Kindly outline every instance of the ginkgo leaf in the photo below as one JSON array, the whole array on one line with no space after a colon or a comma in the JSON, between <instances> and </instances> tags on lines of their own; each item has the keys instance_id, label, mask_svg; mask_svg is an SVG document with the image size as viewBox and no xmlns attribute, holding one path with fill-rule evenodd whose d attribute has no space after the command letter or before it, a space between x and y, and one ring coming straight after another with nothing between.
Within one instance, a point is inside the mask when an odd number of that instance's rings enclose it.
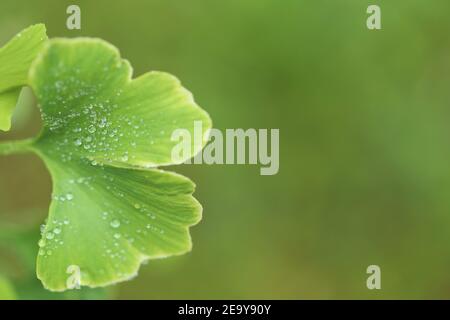
<instances>
[{"instance_id":1,"label":"ginkgo leaf","mask_svg":"<svg viewBox=\"0 0 450 320\"><path fill-rule=\"evenodd\" d=\"M48 220L41 239L36 272L46 288L55 291L62 291L71 288L70 283L94 287L103 286L129 279L137 274L140 264L147 259L167 257L184 253L191 249L189 227L200 222L202 207L192 196L195 186L188 178L149 167L172 164L171 151L177 142L171 140L172 130L186 128L194 137L194 121L203 123L199 141L193 141L191 157L205 145L212 124L208 114L196 105L191 95L175 77L162 72L151 72L132 80L130 63L121 59L117 49L103 41L95 39L56 39L50 40L30 69L30 84L39 102L44 122L43 132L30 148L40 155L47 165L53 179L53 193Z\"/></svg>"},{"instance_id":2,"label":"ginkgo leaf","mask_svg":"<svg viewBox=\"0 0 450 320\"><path fill-rule=\"evenodd\" d=\"M76 162L70 166L47 161L54 181L54 192L48 222L40 244L37 273L47 288L58 291L67 289L68 269L72 265L80 270L80 284L93 287L106 285L129 279L135 276L140 264L146 260L185 253L191 249L191 244L188 227L197 223L201 217L201 206L191 195L194 190L194 184L186 178L175 174L154 169L143 171L110 167L94 167L90 163Z\"/></svg>"},{"instance_id":3,"label":"ginkgo leaf","mask_svg":"<svg viewBox=\"0 0 450 320\"><path fill-rule=\"evenodd\" d=\"M53 39L30 71L30 80L38 100L42 107L42 113L45 126L42 141L51 136L52 144L57 143L60 148L73 150L74 153L92 160L117 166L128 166L151 167L174 164L171 151L178 141L171 139L173 130L183 128L194 134L194 121L202 122L202 130L199 134L201 139L192 139L191 153L180 159L177 163L183 162L200 151L207 141L211 122L208 114L198 107L194 101L190 92L181 86L179 80L170 74L159 72L149 72L133 80L131 78L132 70L128 61L121 59L116 48L102 40L85 38L71 40L67 39ZM65 160L66 153L61 153L61 161Z\"/></svg>"},{"instance_id":4,"label":"ginkgo leaf","mask_svg":"<svg viewBox=\"0 0 450 320\"><path fill-rule=\"evenodd\" d=\"M20 94L21 90L20 88L16 88L5 92L0 93L0 130L6 131L10 130L11 126L11 119L12 115Z\"/></svg>"},{"instance_id":5,"label":"ginkgo leaf","mask_svg":"<svg viewBox=\"0 0 450 320\"><path fill-rule=\"evenodd\" d=\"M19 33L4 46L0 50L0 130L9 131L11 124L11 117L19 96L21 87L28 84L28 76L30 65L42 49L47 39L45 25L39 24L30 27Z\"/></svg>"}]
</instances>

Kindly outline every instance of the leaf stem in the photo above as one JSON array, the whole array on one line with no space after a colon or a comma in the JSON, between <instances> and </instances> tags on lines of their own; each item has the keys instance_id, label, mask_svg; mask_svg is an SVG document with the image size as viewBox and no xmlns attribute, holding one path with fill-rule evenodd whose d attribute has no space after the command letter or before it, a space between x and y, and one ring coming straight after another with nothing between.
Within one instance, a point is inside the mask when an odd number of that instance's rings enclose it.
<instances>
[{"instance_id":1,"label":"leaf stem","mask_svg":"<svg viewBox=\"0 0 450 320\"><path fill-rule=\"evenodd\" d=\"M0 142L0 155L22 154L25 153L29 152L31 150L31 146L35 139L33 138L29 139L21 140L4 142Z\"/></svg>"}]
</instances>

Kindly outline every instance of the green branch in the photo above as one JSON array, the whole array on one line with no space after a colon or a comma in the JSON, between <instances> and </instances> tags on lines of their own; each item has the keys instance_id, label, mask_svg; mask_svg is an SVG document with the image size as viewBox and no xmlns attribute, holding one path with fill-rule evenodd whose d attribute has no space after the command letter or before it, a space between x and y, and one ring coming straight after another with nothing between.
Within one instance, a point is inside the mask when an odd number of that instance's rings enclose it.
<instances>
[{"instance_id":1,"label":"green branch","mask_svg":"<svg viewBox=\"0 0 450 320\"><path fill-rule=\"evenodd\" d=\"M24 140L12 141L4 142L0 142L0 155L22 154L25 153L29 152L31 150L31 146L35 139L26 139Z\"/></svg>"}]
</instances>

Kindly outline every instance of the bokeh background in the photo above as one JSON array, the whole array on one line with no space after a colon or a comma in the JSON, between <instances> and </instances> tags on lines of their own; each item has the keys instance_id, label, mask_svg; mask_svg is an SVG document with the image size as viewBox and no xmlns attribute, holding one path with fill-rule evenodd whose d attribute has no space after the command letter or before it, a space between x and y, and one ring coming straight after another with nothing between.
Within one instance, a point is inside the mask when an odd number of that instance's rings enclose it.
<instances>
[{"instance_id":1,"label":"bokeh background","mask_svg":"<svg viewBox=\"0 0 450 320\"><path fill-rule=\"evenodd\" d=\"M51 182L43 163L34 156L0 157L0 282L0 286L21 298L213 299L221 298L246 299L450 298L450 37L449 0L400 0L396 1L366 0L181 0L139 1L0 0L0 43L4 43L17 32L34 23L45 22L50 37L90 36L103 38L117 46L134 67L136 76L152 69L176 74L194 94L197 101L213 117L215 128L280 128L280 173L274 176L259 176L259 165L178 166L172 169L190 177L198 184L196 196L204 206L204 220L191 231L195 250L185 256L149 262L134 280L110 288L62 296L47 294L33 277L39 225L45 220L50 199ZM16 113L13 132L0 135L1 140L33 136L39 132L40 122L37 109L26 102ZM79 4L82 14L82 31L68 31L65 26L68 4ZM369 291L366 287L366 267L372 264L380 265L382 272L382 290ZM368 4L379 4L382 10L382 31L369 31L366 26Z\"/></svg>"}]
</instances>

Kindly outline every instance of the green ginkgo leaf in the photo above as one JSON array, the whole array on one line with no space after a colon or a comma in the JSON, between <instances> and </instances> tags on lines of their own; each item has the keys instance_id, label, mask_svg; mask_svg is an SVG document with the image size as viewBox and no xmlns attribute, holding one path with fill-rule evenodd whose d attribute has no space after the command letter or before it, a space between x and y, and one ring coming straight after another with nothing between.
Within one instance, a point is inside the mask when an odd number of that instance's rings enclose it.
<instances>
[{"instance_id":1,"label":"green ginkgo leaf","mask_svg":"<svg viewBox=\"0 0 450 320\"><path fill-rule=\"evenodd\" d=\"M37 24L26 29L19 33L4 46L0 50L0 130L7 131L11 128L11 117L22 87L28 84L28 75L30 66L38 54L42 49L47 39L45 26L42 24Z\"/></svg>"},{"instance_id":2,"label":"green ginkgo leaf","mask_svg":"<svg viewBox=\"0 0 450 320\"><path fill-rule=\"evenodd\" d=\"M190 94L174 76L160 72L150 72L133 80L130 64L121 58L116 48L102 40L83 38L79 39L55 39L49 41L30 69L29 82L38 100L44 122L42 134L26 147L41 156L50 171L53 182L53 196L47 223L43 231L37 262L37 275L45 287L53 291L63 291L77 285L93 287L103 286L130 279L136 275L140 265L145 260L182 254L192 249L189 228L201 220L202 207L192 196L195 186L189 179L176 174L155 169L156 166L173 164L170 152L177 142L171 140L172 130L185 129L194 134L194 122L202 122L201 142L193 142L192 151L186 158L194 156L207 142L211 121L207 113L197 106Z\"/></svg>"},{"instance_id":3,"label":"green ginkgo leaf","mask_svg":"<svg viewBox=\"0 0 450 320\"><path fill-rule=\"evenodd\" d=\"M0 93L0 130L5 131L10 130L11 126L11 119L12 115L20 94L21 90L20 88L14 88L4 92Z\"/></svg>"}]
</instances>

